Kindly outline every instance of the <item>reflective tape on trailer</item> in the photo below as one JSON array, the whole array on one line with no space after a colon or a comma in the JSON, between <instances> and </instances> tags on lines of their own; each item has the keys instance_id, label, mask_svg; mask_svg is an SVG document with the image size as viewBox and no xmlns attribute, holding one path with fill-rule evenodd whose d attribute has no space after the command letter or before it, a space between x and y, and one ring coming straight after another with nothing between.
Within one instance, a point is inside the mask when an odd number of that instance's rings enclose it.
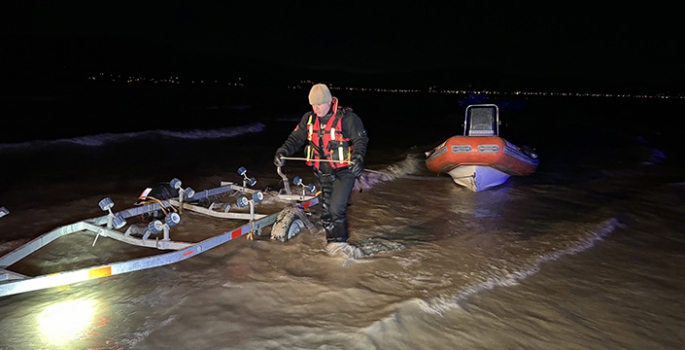
<instances>
[{"instance_id":1,"label":"reflective tape on trailer","mask_svg":"<svg viewBox=\"0 0 685 350\"><path fill-rule=\"evenodd\" d=\"M55 287L141 270L162 266L178 262L200 254L208 250L246 234L259 230L274 223L279 213L275 213L237 228L204 240L198 243L183 249L153 256L85 268L69 271L52 273L34 277L11 273L15 279L0 282L0 297ZM306 208L318 203L318 198L315 197L307 201L300 203L297 207ZM93 224L80 222L67 226L73 226L72 229L84 228ZM54 238L62 235L57 232L53 232Z\"/></svg>"}]
</instances>

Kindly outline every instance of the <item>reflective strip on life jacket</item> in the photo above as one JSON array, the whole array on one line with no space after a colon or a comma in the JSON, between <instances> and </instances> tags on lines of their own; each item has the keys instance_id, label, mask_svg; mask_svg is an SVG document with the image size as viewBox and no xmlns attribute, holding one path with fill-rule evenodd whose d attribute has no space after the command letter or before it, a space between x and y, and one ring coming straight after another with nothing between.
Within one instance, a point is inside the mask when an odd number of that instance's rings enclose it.
<instances>
[{"instance_id":1,"label":"reflective strip on life jacket","mask_svg":"<svg viewBox=\"0 0 685 350\"><path fill-rule=\"evenodd\" d=\"M338 148L338 158L340 163L345 162L346 162L346 159L343 154L343 148L344 147L340 146Z\"/></svg>"},{"instance_id":2,"label":"reflective strip on life jacket","mask_svg":"<svg viewBox=\"0 0 685 350\"><path fill-rule=\"evenodd\" d=\"M307 123L308 127L308 139L309 143L306 148L306 156L307 164L309 164L313 156L312 138L313 132L312 117L311 113L310 115Z\"/></svg>"},{"instance_id":3,"label":"reflective strip on life jacket","mask_svg":"<svg viewBox=\"0 0 685 350\"><path fill-rule=\"evenodd\" d=\"M308 123L309 127L308 139L310 143L307 148L307 164L311 166L313 163L316 168L320 167L320 159L325 159L334 160L333 153L335 151L329 147L330 141L336 141L340 142L337 152L338 160L329 163L333 169L348 167L351 156L352 147L349 143L349 138L345 138L342 134L342 115L338 117L340 110L336 110L322 130L318 116L313 124L311 121L312 115ZM345 145L350 150L345 155ZM316 135L314 139L315 130L317 130ZM329 130L326 132L327 127Z\"/></svg>"}]
</instances>

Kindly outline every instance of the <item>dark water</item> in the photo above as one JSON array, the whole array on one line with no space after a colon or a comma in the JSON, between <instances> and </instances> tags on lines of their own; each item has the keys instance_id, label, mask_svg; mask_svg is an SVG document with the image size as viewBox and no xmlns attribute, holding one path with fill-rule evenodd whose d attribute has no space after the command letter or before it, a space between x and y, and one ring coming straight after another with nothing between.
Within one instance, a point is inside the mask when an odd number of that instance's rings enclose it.
<instances>
[{"instance_id":1,"label":"dark water","mask_svg":"<svg viewBox=\"0 0 685 350\"><path fill-rule=\"evenodd\" d=\"M459 96L438 94L339 93L333 93L363 118L371 140L365 166L377 172L366 174L363 191L353 193L349 210L352 241L378 248L384 244L392 249L355 262L326 255L321 234L307 232L286 243L238 239L177 264L55 288L0 298L0 349L160 349L165 348L260 349L681 349L685 344L681 331L685 325L685 238L682 230L685 196L682 148L675 126L682 110L680 101L612 98L528 98L523 109L501 110L502 136L516 144L537 147L541 162L536 173L481 193L471 193L424 169L423 153L460 131L464 108L458 104ZM272 164L273 153L306 110L306 90L284 92L238 93L228 98L215 91L151 93L150 101L118 90L119 97L93 92L88 104L78 95L18 110L16 95L10 112L25 125L19 131L3 128L3 134L15 137L0 143L0 204L11 212L0 220L0 255L55 227L102 214L96 202L109 195L120 210L129 207L143 188L176 177L195 189L217 187L220 181L240 181L236 169L244 165L262 188L282 186ZM100 238L94 246L92 234L62 238L11 269L45 274L104 259L131 258L146 252ZM58 104L62 114L92 115L73 123L33 131L28 120ZM177 230L180 235L224 231L225 223L191 215ZM310 169L293 160L284 167L289 175L313 181ZM66 302L68 321L59 321ZM128 103L116 110L118 97ZM77 309L88 315L78 319Z\"/></svg>"}]
</instances>

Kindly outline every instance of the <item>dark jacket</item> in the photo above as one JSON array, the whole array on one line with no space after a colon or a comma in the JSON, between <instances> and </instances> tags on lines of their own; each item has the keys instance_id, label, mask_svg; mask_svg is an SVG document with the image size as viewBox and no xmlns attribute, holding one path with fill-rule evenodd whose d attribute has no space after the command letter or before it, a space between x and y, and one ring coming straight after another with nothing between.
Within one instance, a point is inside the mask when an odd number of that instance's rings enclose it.
<instances>
[{"instance_id":1,"label":"dark jacket","mask_svg":"<svg viewBox=\"0 0 685 350\"><path fill-rule=\"evenodd\" d=\"M343 113L341 123L343 136L350 139L350 143L353 148L351 158L363 160L366 154L368 139L366 131L360 118L350 109L340 108L338 113ZM286 156L290 156L303 147L307 141L308 131L308 122L310 117L315 118L318 117L311 111L304 114L297 126L290 134L283 144L279 149L278 153L282 153ZM325 125L329 120L333 113L332 108L327 115L319 119L320 125Z\"/></svg>"}]
</instances>

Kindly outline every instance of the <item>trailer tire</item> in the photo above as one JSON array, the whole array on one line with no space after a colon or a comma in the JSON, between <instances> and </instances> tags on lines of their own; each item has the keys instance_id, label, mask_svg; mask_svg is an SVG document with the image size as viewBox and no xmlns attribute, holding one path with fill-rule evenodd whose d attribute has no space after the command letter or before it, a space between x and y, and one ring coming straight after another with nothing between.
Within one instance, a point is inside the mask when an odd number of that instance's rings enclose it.
<instances>
[{"instance_id":1,"label":"trailer tire","mask_svg":"<svg viewBox=\"0 0 685 350\"><path fill-rule=\"evenodd\" d=\"M304 217L302 210L296 207L289 207L280 212L275 221L272 227L271 234L271 239L285 242L295 237L303 231L307 229L307 227L302 218Z\"/></svg>"}]
</instances>

